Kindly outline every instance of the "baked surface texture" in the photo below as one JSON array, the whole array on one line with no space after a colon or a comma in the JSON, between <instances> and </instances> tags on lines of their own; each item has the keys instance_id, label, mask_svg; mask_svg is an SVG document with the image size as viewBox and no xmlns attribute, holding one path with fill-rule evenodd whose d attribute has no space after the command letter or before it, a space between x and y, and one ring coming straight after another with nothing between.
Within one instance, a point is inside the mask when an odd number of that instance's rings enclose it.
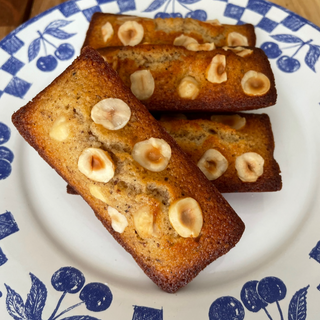
<instances>
[{"instance_id":1,"label":"baked surface texture","mask_svg":"<svg viewBox=\"0 0 320 320\"><path fill-rule=\"evenodd\" d=\"M267 114L257 114L241 113L233 114L245 119L245 125L241 128L234 128L234 122L230 121L229 115L218 115L222 123L211 119L212 114L197 113L184 115L176 114L155 114L156 118L160 119L160 123L175 140L182 149L189 155L191 160L197 164L207 150L212 149L218 150L228 161L228 166L226 171L221 176L211 181L221 193L252 192L269 192L282 190L282 181L280 173L280 168L274 157L275 144L270 119ZM236 158L247 152L256 152L264 158L263 173L256 181L252 182L242 181L239 177L235 165ZM67 186L67 192L71 194L75 193L73 189ZM234 119L239 121L239 117ZM176 119L180 117L184 119Z\"/></svg>"},{"instance_id":2,"label":"baked surface texture","mask_svg":"<svg viewBox=\"0 0 320 320\"><path fill-rule=\"evenodd\" d=\"M190 157L194 163L198 163L201 158L208 149L214 149L219 151L228 161L228 166L226 171L219 177L211 181L221 193L238 192L262 192L277 191L282 188L282 183L279 166L273 155L275 147L273 134L269 116L266 114L253 114L243 113L238 115L246 120L245 125L239 129L235 129L226 124L210 120L210 115L202 114L190 115L188 120L170 118L167 116L160 122L166 130L176 141L179 145ZM263 173L255 182L246 182L241 180L238 175L235 166L236 158L247 152L253 152L259 154L264 160Z\"/></svg>"},{"instance_id":3,"label":"baked surface texture","mask_svg":"<svg viewBox=\"0 0 320 320\"><path fill-rule=\"evenodd\" d=\"M256 48L251 48L252 52L243 58L230 50L218 49L211 51L190 51L182 47L167 45L160 46L152 45L143 45L132 47L110 47L97 50L111 64L125 84L130 88L132 86L131 75L137 71L146 70L150 72L154 80L154 90L151 96L140 101L151 111L177 111L182 112L197 111L222 112L236 112L257 109L270 106L276 103L277 95L273 73L268 59L263 50ZM264 74L270 82L270 89L262 95L250 95L244 92L241 82L245 75L252 70ZM207 80L206 73L214 57L225 57L226 64L225 71L227 79L221 83L213 83ZM184 79L190 79L196 83L198 94L192 98L184 98L179 91L180 85Z\"/></svg>"},{"instance_id":4,"label":"baked surface texture","mask_svg":"<svg viewBox=\"0 0 320 320\"><path fill-rule=\"evenodd\" d=\"M31 101L15 113L12 118L14 124L25 139L67 182L91 207L97 217L112 235L132 256L145 273L162 289L168 292L175 292L188 283L202 270L213 261L230 250L239 240L244 230L243 222L217 190L204 176L170 136L121 82L114 70L91 48L85 48L80 56L57 78ZM197 237L181 237L172 226L168 218L169 206L179 198L191 197L197 201L202 210L203 224L200 233ZM133 159L131 152L136 143L153 137L161 139L170 145L172 153L167 167L159 172L153 172L146 169ZM131 110L130 121L121 129L113 131L95 123L90 116L92 107L107 97L120 99L128 105ZM86 148L99 148L108 153L115 165L115 173L109 182L96 182L80 172L78 165L79 157ZM138 232L133 218L142 208L152 213L153 220L152 233L142 236ZM65 121L68 134L61 142L51 137L55 123L62 117ZM113 207L128 223L122 233L115 231L111 217L109 211Z\"/></svg>"},{"instance_id":5,"label":"baked surface texture","mask_svg":"<svg viewBox=\"0 0 320 320\"><path fill-rule=\"evenodd\" d=\"M249 24L237 25L218 25L189 18L168 18L164 19L160 18L152 19L133 16L120 15L96 12L92 17L83 46L90 46L96 49L108 46L121 46L123 45L118 36L119 27L127 21L135 21L143 27L144 33L140 43L163 44L173 44L174 39L182 34L194 38L200 43L204 43L213 42L218 47L229 45L239 45L228 43L228 35L233 32L236 32L247 38L247 46L255 46L256 41L256 37L253 25ZM113 35L106 41L103 39L102 28L108 21L112 27Z\"/></svg>"}]
</instances>

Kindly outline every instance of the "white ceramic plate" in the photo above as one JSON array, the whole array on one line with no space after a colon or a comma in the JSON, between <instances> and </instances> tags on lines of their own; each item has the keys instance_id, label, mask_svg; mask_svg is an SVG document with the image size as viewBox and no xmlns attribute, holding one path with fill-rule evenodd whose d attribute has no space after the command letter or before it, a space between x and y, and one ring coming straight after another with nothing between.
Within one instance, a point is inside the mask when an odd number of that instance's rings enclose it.
<instances>
[{"instance_id":1,"label":"white ceramic plate","mask_svg":"<svg viewBox=\"0 0 320 320\"><path fill-rule=\"evenodd\" d=\"M83 0L66 2L30 20L0 42L0 309L1 319L55 320L124 319L207 319L211 320L274 319L318 320L320 313L320 203L319 199L320 117L320 29L302 18L280 7L262 0L231 0L227 1L199 0ZM282 170L283 188L280 192L255 194L227 194L226 198L245 222L246 230L239 244L227 254L208 266L195 280L175 294L168 294L161 291L148 279L125 251L113 240L80 197L68 195L65 190L66 184L36 153L19 135L11 123L11 114L25 104L67 67L79 53L91 15L96 11L131 14L153 17L157 15L186 16L202 19L218 19L223 23L251 23L256 26L257 46L264 48L270 59L275 75L279 99L275 106L258 111L270 114L276 145L275 156Z\"/></svg>"}]
</instances>

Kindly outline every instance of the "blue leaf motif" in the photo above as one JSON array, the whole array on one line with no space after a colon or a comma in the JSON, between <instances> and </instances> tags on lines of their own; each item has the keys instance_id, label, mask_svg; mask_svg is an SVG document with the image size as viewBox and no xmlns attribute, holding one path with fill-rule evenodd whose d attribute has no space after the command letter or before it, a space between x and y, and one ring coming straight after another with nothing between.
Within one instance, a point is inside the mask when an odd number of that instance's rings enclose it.
<instances>
[{"instance_id":1,"label":"blue leaf motif","mask_svg":"<svg viewBox=\"0 0 320 320\"><path fill-rule=\"evenodd\" d=\"M309 46L309 50L305 58L305 61L308 66L315 72L316 72L315 67L315 65L318 60L320 56L320 48L316 46L310 44Z\"/></svg>"},{"instance_id":2,"label":"blue leaf motif","mask_svg":"<svg viewBox=\"0 0 320 320\"><path fill-rule=\"evenodd\" d=\"M156 10L160 8L167 0L156 0L152 2L147 9L144 10L144 12L151 12Z\"/></svg>"},{"instance_id":3,"label":"blue leaf motif","mask_svg":"<svg viewBox=\"0 0 320 320\"><path fill-rule=\"evenodd\" d=\"M184 4L188 5L189 4L193 4L198 2L201 0L178 0L178 2Z\"/></svg>"},{"instance_id":4,"label":"blue leaf motif","mask_svg":"<svg viewBox=\"0 0 320 320\"><path fill-rule=\"evenodd\" d=\"M14 318L16 320L27 320L24 303L20 295L13 290L8 286L5 283L5 286L7 290L7 295L6 300L7 310L10 316Z\"/></svg>"},{"instance_id":5,"label":"blue leaf motif","mask_svg":"<svg viewBox=\"0 0 320 320\"><path fill-rule=\"evenodd\" d=\"M33 40L29 46L28 49L28 57L30 63L34 58L36 58L39 53L40 49L40 45L41 41L40 38L36 38L38 39Z\"/></svg>"},{"instance_id":6,"label":"blue leaf motif","mask_svg":"<svg viewBox=\"0 0 320 320\"><path fill-rule=\"evenodd\" d=\"M280 42L287 43L302 43L303 41L299 38L295 36L287 34L278 34L280 35L276 35L270 36L274 39Z\"/></svg>"},{"instance_id":7,"label":"blue leaf motif","mask_svg":"<svg viewBox=\"0 0 320 320\"><path fill-rule=\"evenodd\" d=\"M75 33L72 33L70 34L62 30L58 29L49 29L44 32L44 33L49 34L54 37L60 39L67 39L75 35Z\"/></svg>"},{"instance_id":8,"label":"blue leaf motif","mask_svg":"<svg viewBox=\"0 0 320 320\"><path fill-rule=\"evenodd\" d=\"M72 316L70 317L69 317L61 319L62 320L99 320L99 319L89 316Z\"/></svg>"},{"instance_id":9,"label":"blue leaf motif","mask_svg":"<svg viewBox=\"0 0 320 320\"><path fill-rule=\"evenodd\" d=\"M42 312L45 305L46 300L47 296L47 290L45 286L37 277L32 274L30 274L32 282L32 284L30 292L27 297L26 306L25 308L28 319L37 320L41 320Z\"/></svg>"},{"instance_id":10,"label":"blue leaf motif","mask_svg":"<svg viewBox=\"0 0 320 320\"><path fill-rule=\"evenodd\" d=\"M44 32L45 32L49 29L57 29L65 26L69 24L74 21L62 20L56 20L52 22L45 28Z\"/></svg>"},{"instance_id":11,"label":"blue leaf motif","mask_svg":"<svg viewBox=\"0 0 320 320\"><path fill-rule=\"evenodd\" d=\"M288 320L305 320L307 315L307 304L306 297L309 286L306 287L301 289L295 293L290 302L288 312Z\"/></svg>"}]
</instances>

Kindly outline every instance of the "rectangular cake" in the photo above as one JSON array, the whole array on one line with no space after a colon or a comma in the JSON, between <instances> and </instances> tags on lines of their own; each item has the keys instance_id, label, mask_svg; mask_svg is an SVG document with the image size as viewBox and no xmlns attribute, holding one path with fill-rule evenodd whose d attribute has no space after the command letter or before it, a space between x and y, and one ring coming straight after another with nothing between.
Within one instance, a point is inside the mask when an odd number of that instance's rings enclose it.
<instances>
[{"instance_id":1,"label":"rectangular cake","mask_svg":"<svg viewBox=\"0 0 320 320\"><path fill-rule=\"evenodd\" d=\"M269 192L282 190L282 181L280 173L280 168L274 157L275 144L270 119L267 114L240 113L232 114L208 114L204 113L186 114L168 113L170 114L154 114L161 124L190 158L204 173L220 192L225 193L252 192ZM71 194L77 194L71 187L67 185L67 192Z\"/></svg>"},{"instance_id":2,"label":"rectangular cake","mask_svg":"<svg viewBox=\"0 0 320 320\"><path fill-rule=\"evenodd\" d=\"M182 149L189 155L191 160L198 165L208 178L217 188L221 193L248 192L262 192L279 191L282 187L282 182L279 165L274 158L274 151L275 147L273 134L270 119L267 114L257 114L241 113L228 115L204 114L197 114L193 115L188 114L179 117L180 119L171 115L160 117L160 123L175 140Z\"/></svg>"},{"instance_id":3,"label":"rectangular cake","mask_svg":"<svg viewBox=\"0 0 320 320\"><path fill-rule=\"evenodd\" d=\"M87 33L83 47L90 46L96 49L108 46L134 46L138 44L174 44L175 40L180 37L185 36L194 40L200 44L209 43L213 43L216 47L229 46L255 46L256 38L254 28L252 24L232 25L222 25L217 20L211 21L201 21L190 18L157 18L153 19L127 15L120 15L97 12L93 14Z\"/></svg>"},{"instance_id":4,"label":"rectangular cake","mask_svg":"<svg viewBox=\"0 0 320 320\"><path fill-rule=\"evenodd\" d=\"M244 223L214 186L180 148L174 140L150 114L146 108L133 95L122 82L114 70L108 65L96 51L86 47L80 56L63 73L26 105L13 114L13 123L24 138L91 207L97 217L120 245L129 252L145 273L162 289L167 292L174 292L187 284L210 263L234 247L244 232Z\"/></svg>"},{"instance_id":5,"label":"rectangular cake","mask_svg":"<svg viewBox=\"0 0 320 320\"><path fill-rule=\"evenodd\" d=\"M184 112L197 111L224 112L236 112L267 107L275 104L277 96L274 77L268 58L260 48L235 48L215 49L211 51L191 51L184 48L170 45L141 45L133 47L109 47L98 50L105 60L112 65L122 80L150 111L180 111Z\"/></svg>"}]
</instances>

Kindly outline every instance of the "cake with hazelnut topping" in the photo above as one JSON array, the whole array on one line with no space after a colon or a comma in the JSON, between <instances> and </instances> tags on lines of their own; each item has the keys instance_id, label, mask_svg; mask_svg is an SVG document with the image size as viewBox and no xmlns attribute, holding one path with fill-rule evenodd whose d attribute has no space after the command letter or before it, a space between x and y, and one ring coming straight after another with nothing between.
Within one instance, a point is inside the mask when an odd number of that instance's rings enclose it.
<instances>
[{"instance_id":1,"label":"cake with hazelnut topping","mask_svg":"<svg viewBox=\"0 0 320 320\"><path fill-rule=\"evenodd\" d=\"M210 263L233 248L241 237L244 230L244 223L218 191L141 103L122 82L115 71L92 48L85 48L80 56L56 79L25 106L15 112L12 118L14 124L24 138L67 182L91 207L97 217L120 245L126 249L146 274L162 289L168 292L174 292L187 284Z\"/></svg>"},{"instance_id":2,"label":"cake with hazelnut topping","mask_svg":"<svg viewBox=\"0 0 320 320\"><path fill-rule=\"evenodd\" d=\"M163 114L153 113L156 118L165 129L174 139L182 149L216 187L221 193L252 192L270 192L282 190L282 181L280 173L280 168L274 157L275 144L270 119L267 114L240 113L228 114L194 113L196 114L168 113ZM71 187L67 185L67 192L71 194L77 194Z\"/></svg>"},{"instance_id":3,"label":"cake with hazelnut topping","mask_svg":"<svg viewBox=\"0 0 320 320\"><path fill-rule=\"evenodd\" d=\"M197 114L169 114L160 116L160 123L184 151L189 155L191 159L217 188L221 193L232 192L262 192L279 191L282 187L282 182L279 165L274 158L275 144L270 119L267 114L240 113L234 114Z\"/></svg>"},{"instance_id":4,"label":"cake with hazelnut topping","mask_svg":"<svg viewBox=\"0 0 320 320\"><path fill-rule=\"evenodd\" d=\"M122 80L131 90L134 95L151 111L185 111L236 112L267 107L275 104L277 96L273 72L267 57L262 49L240 47L215 49L211 51L191 51L183 47L168 45L141 45L133 47L109 47L97 50L103 57L117 72Z\"/></svg>"},{"instance_id":5,"label":"cake with hazelnut topping","mask_svg":"<svg viewBox=\"0 0 320 320\"><path fill-rule=\"evenodd\" d=\"M96 49L111 46L134 46L140 44L172 44L182 45L181 40L187 37L188 43L192 43L191 50L195 47L207 50L207 48L230 46L255 46L256 38L253 25L249 24L235 25L230 25L220 24L218 20L202 21L190 18L157 18L153 19L142 17L95 12L93 15L87 32L83 47L90 46Z\"/></svg>"}]
</instances>

